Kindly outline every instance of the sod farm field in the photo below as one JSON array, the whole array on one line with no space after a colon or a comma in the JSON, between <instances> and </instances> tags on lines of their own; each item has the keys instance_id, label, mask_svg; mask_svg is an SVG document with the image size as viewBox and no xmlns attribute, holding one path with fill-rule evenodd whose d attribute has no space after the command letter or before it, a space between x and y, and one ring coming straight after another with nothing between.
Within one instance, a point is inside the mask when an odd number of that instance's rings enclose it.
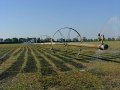
<instances>
[{"instance_id":1,"label":"sod farm field","mask_svg":"<svg viewBox=\"0 0 120 90\"><path fill-rule=\"evenodd\" d=\"M96 49L90 48L84 48L72 46L69 46L66 48L59 45L55 45L54 48L56 49L52 50L51 49L51 45L31 44L0 44L0 90L120 90L120 42L118 41L112 41L108 42L104 42L109 45L109 49L108 50L102 51ZM91 44L97 44L94 42L85 42Z\"/></svg>"}]
</instances>

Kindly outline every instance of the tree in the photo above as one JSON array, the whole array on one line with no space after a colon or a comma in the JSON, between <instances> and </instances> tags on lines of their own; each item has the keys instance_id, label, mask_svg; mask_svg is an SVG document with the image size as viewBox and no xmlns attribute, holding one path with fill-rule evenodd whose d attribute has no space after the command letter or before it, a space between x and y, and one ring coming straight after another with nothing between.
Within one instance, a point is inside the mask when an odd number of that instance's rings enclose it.
<instances>
[{"instance_id":1,"label":"tree","mask_svg":"<svg viewBox=\"0 0 120 90\"><path fill-rule=\"evenodd\" d=\"M109 37L108 40L109 41L113 40Z\"/></svg>"},{"instance_id":2,"label":"tree","mask_svg":"<svg viewBox=\"0 0 120 90\"><path fill-rule=\"evenodd\" d=\"M37 38L37 43L40 43L40 38Z\"/></svg>"},{"instance_id":3,"label":"tree","mask_svg":"<svg viewBox=\"0 0 120 90\"><path fill-rule=\"evenodd\" d=\"M120 36L118 36L117 40L120 41Z\"/></svg>"},{"instance_id":4,"label":"tree","mask_svg":"<svg viewBox=\"0 0 120 90\"><path fill-rule=\"evenodd\" d=\"M44 42L51 42L51 38L46 38L45 37Z\"/></svg>"},{"instance_id":5,"label":"tree","mask_svg":"<svg viewBox=\"0 0 120 90\"><path fill-rule=\"evenodd\" d=\"M98 41L98 39L94 39L93 41Z\"/></svg>"},{"instance_id":6,"label":"tree","mask_svg":"<svg viewBox=\"0 0 120 90\"><path fill-rule=\"evenodd\" d=\"M59 38L61 39L57 39L57 42L65 42L65 39L63 38Z\"/></svg>"},{"instance_id":7,"label":"tree","mask_svg":"<svg viewBox=\"0 0 120 90\"><path fill-rule=\"evenodd\" d=\"M3 38L0 38L0 42L3 42Z\"/></svg>"},{"instance_id":8,"label":"tree","mask_svg":"<svg viewBox=\"0 0 120 90\"><path fill-rule=\"evenodd\" d=\"M32 38L27 37L26 40L26 42L31 43Z\"/></svg>"},{"instance_id":9,"label":"tree","mask_svg":"<svg viewBox=\"0 0 120 90\"><path fill-rule=\"evenodd\" d=\"M8 38L3 41L6 43L12 43L12 39Z\"/></svg>"},{"instance_id":10,"label":"tree","mask_svg":"<svg viewBox=\"0 0 120 90\"><path fill-rule=\"evenodd\" d=\"M83 41L86 42L87 40L87 38L85 37L83 37Z\"/></svg>"},{"instance_id":11,"label":"tree","mask_svg":"<svg viewBox=\"0 0 120 90\"><path fill-rule=\"evenodd\" d=\"M86 39L88 40L86 41L93 42L93 39Z\"/></svg>"},{"instance_id":12,"label":"tree","mask_svg":"<svg viewBox=\"0 0 120 90\"><path fill-rule=\"evenodd\" d=\"M115 41L115 38L112 38L112 41Z\"/></svg>"},{"instance_id":13,"label":"tree","mask_svg":"<svg viewBox=\"0 0 120 90\"><path fill-rule=\"evenodd\" d=\"M78 38L73 38L73 42L78 42L79 41Z\"/></svg>"},{"instance_id":14,"label":"tree","mask_svg":"<svg viewBox=\"0 0 120 90\"><path fill-rule=\"evenodd\" d=\"M23 43L27 41L26 40L25 38L19 38L19 43Z\"/></svg>"},{"instance_id":15,"label":"tree","mask_svg":"<svg viewBox=\"0 0 120 90\"><path fill-rule=\"evenodd\" d=\"M12 42L14 43L18 43L19 39L18 41L18 38L12 38Z\"/></svg>"}]
</instances>

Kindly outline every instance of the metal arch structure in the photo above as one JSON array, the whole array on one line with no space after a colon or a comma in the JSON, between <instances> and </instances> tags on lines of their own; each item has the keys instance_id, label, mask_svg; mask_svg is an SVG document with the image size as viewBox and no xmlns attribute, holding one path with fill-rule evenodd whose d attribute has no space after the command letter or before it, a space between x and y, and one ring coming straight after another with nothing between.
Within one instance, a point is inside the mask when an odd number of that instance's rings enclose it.
<instances>
[{"instance_id":1,"label":"metal arch structure","mask_svg":"<svg viewBox=\"0 0 120 90\"><path fill-rule=\"evenodd\" d=\"M52 50L56 49L54 47L54 45L60 45L66 48L66 52L68 48L68 46L70 46L71 41L67 41L68 39L71 40L73 40L73 38L71 39L71 34L72 32L76 35L72 36L78 40L79 41L76 41L81 43L82 42L82 38L79 32L75 29L68 27L63 27L65 28L61 28L56 31L53 35L52 40L51 38ZM55 40L55 37L58 33L60 36L59 40L61 38L64 40L61 42L57 41L53 41ZM67 32L64 36L64 32L67 31ZM66 31L66 29L67 29L67 30ZM65 39L65 37L66 37L66 38Z\"/></svg>"},{"instance_id":2,"label":"metal arch structure","mask_svg":"<svg viewBox=\"0 0 120 90\"><path fill-rule=\"evenodd\" d=\"M54 33L53 37L53 39L57 32L58 34L58 31L61 35L62 36L61 30L68 29L69 29L69 31L73 30L74 31L77 33L80 40L82 43L82 38L79 32L75 29L69 27L66 27L59 29ZM69 34L69 33L68 32L68 34Z\"/></svg>"}]
</instances>

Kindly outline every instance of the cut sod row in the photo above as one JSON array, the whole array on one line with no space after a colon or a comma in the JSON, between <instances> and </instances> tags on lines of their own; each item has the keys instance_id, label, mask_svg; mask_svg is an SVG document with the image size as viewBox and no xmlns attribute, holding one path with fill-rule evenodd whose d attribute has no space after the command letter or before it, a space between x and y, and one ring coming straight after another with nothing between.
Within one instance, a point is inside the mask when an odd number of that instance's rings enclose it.
<instances>
[{"instance_id":1,"label":"cut sod row","mask_svg":"<svg viewBox=\"0 0 120 90\"><path fill-rule=\"evenodd\" d=\"M74 61L73 60L81 60L79 59L78 59L69 55L70 54L61 53L63 52L55 53L50 50L46 50L46 52L51 54L61 59L65 62L70 64L78 68L82 68L85 67L81 64ZM78 62L79 62L80 61L78 61Z\"/></svg>"},{"instance_id":2,"label":"cut sod row","mask_svg":"<svg viewBox=\"0 0 120 90\"><path fill-rule=\"evenodd\" d=\"M40 72L42 76L56 75L56 73L53 69L52 65L48 62L44 56L41 56L41 53L36 50L34 50L34 52L37 58L38 61L39 59L40 68Z\"/></svg>"},{"instance_id":3,"label":"cut sod row","mask_svg":"<svg viewBox=\"0 0 120 90\"><path fill-rule=\"evenodd\" d=\"M81 63L79 63L75 62L74 59L74 58L67 56L64 54L58 53L54 54L56 53L51 53L53 55L61 59L66 63L68 63L73 66L79 69L85 68L84 67ZM49 53L51 52L47 52Z\"/></svg>"},{"instance_id":4,"label":"cut sod row","mask_svg":"<svg viewBox=\"0 0 120 90\"><path fill-rule=\"evenodd\" d=\"M0 57L1 57L5 54L11 50L12 49L2 49L4 50L0 50Z\"/></svg>"},{"instance_id":5,"label":"cut sod row","mask_svg":"<svg viewBox=\"0 0 120 90\"><path fill-rule=\"evenodd\" d=\"M71 55L68 51L68 53L61 51L57 51L56 53L52 50L47 50L46 52L52 53L54 55L59 54L57 55L62 55L63 56L71 59L76 60L79 62L85 63L89 63L91 59L89 58L85 58L79 57L78 58L77 53ZM89 59L90 59L90 60L89 61Z\"/></svg>"},{"instance_id":6,"label":"cut sod row","mask_svg":"<svg viewBox=\"0 0 120 90\"><path fill-rule=\"evenodd\" d=\"M17 52L13 53L13 56L15 56L19 54L24 47L19 47Z\"/></svg>"},{"instance_id":7,"label":"cut sod row","mask_svg":"<svg viewBox=\"0 0 120 90\"><path fill-rule=\"evenodd\" d=\"M47 49L46 51L45 47L43 48L42 49L42 50L47 52L55 54L58 53L66 57L70 57L69 58L77 60L81 62L88 63L92 60L91 59L90 57L86 57L84 56L85 57L81 56L83 57L79 56L81 55L77 56L77 52L76 54L72 49L72 51L70 50L66 51L68 52L64 51L63 52L64 48L62 48L63 50L56 50L58 51ZM37 47L37 49L40 49L40 47Z\"/></svg>"},{"instance_id":8,"label":"cut sod row","mask_svg":"<svg viewBox=\"0 0 120 90\"><path fill-rule=\"evenodd\" d=\"M50 61L56 66L58 70L63 71L61 72L70 71L71 70L71 66L68 65L67 67L66 63L62 60L60 60L62 59L55 56L54 57L54 53L52 56L51 52L47 52L50 51L45 48L36 47L37 50L40 50L38 51L42 53L48 58L49 58Z\"/></svg>"},{"instance_id":9,"label":"cut sod row","mask_svg":"<svg viewBox=\"0 0 120 90\"><path fill-rule=\"evenodd\" d=\"M108 61L110 60L111 62L115 62L120 63L120 51L116 51L115 53L107 54L104 55L104 54L99 55L99 58L97 59L100 59Z\"/></svg>"},{"instance_id":10,"label":"cut sod row","mask_svg":"<svg viewBox=\"0 0 120 90\"><path fill-rule=\"evenodd\" d=\"M0 47L0 57L1 57L8 52L14 49L14 50L18 48L19 47L13 47L15 46L12 47L8 46L10 47L4 46L2 47Z\"/></svg>"},{"instance_id":11,"label":"cut sod row","mask_svg":"<svg viewBox=\"0 0 120 90\"><path fill-rule=\"evenodd\" d=\"M0 75L0 80L4 79L10 77L8 78L13 77L17 75L17 72L18 74L20 70L24 61L25 51L25 49L21 51L18 56L15 62L5 71Z\"/></svg>"},{"instance_id":12,"label":"cut sod row","mask_svg":"<svg viewBox=\"0 0 120 90\"><path fill-rule=\"evenodd\" d=\"M79 69L85 68L84 67L84 65L80 63L75 62L74 60L70 58L59 54L55 54L55 56L60 58L65 62L70 64Z\"/></svg>"},{"instance_id":13,"label":"cut sod row","mask_svg":"<svg viewBox=\"0 0 120 90\"><path fill-rule=\"evenodd\" d=\"M0 64L1 64L7 60L12 54L15 50L13 49L11 50L7 50L1 58L0 56Z\"/></svg>"},{"instance_id":14,"label":"cut sod row","mask_svg":"<svg viewBox=\"0 0 120 90\"><path fill-rule=\"evenodd\" d=\"M25 66L22 71L22 72L27 73L37 72L37 69L35 60L32 54L31 55L31 51L29 47L28 49L27 56L27 61Z\"/></svg>"},{"instance_id":15,"label":"cut sod row","mask_svg":"<svg viewBox=\"0 0 120 90\"><path fill-rule=\"evenodd\" d=\"M19 50L23 51L22 50L21 46L20 48L16 49L10 57L9 59L8 57L8 59L4 61L5 62L1 64L0 67L0 74L7 70L10 66L11 68L11 66L16 60L20 53L18 55L14 56L13 55L14 53L19 52Z\"/></svg>"},{"instance_id":16,"label":"cut sod row","mask_svg":"<svg viewBox=\"0 0 120 90\"><path fill-rule=\"evenodd\" d=\"M48 53L41 51L43 50L38 50L42 53L44 53L45 56L51 60L49 61L52 61L60 71L65 72L66 71L70 71L72 69L68 67L67 67L63 61L62 61L58 58Z\"/></svg>"},{"instance_id":17,"label":"cut sod row","mask_svg":"<svg viewBox=\"0 0 120 90\"><path fill-rule=\"evenodd\" d=\"M49 50L46 51L46 49L44 48L37 47L37 51L39 49L39 52L43 53L47 58L49 58L51 62L52 61L60 71L68 71L72 69L66 66L65 63L71 64L73 66L79 69L82 69L84 66L81 63L77 63L77 62L73 61L73 59L71 59L70 57L67 57L62 55L57 55L55 56L55 54L53 54L51 52L48 52ZM48 52L48 53L45 53L45 52ZM50 55L50 53L53 55ZM45 52L43 52L45 50ZM49 53L49 54L48 54ZM62 60L62 61L61 61Z\"/></svg>"},{"instance_id":18,"label":"cut sod row","mask_svg":"<svg viewBox=\"0 0 120 90\"><path fill-rule=\"evenodd\" d=\"M58 56L60 54L61 55L65 57L66 57L79 61L79 62L88 63L92 60L90 59L92 58L83 56L78 55L80 56L75 56L67 54L61 53L63 52L58 52Z\"/></svg>"}]
</instances>

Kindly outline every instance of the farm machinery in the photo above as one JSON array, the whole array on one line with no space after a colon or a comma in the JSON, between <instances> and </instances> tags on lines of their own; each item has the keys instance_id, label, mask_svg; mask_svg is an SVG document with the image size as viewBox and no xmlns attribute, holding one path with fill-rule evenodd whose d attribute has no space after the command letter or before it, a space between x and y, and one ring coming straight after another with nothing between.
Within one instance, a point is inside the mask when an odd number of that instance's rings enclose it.
<instances>
[{"instance_id":1,"label":"farm machinery","mask_svg":"<svg viewBox=\"0 0 120 90\"><path fill-rule=\"evenodd\" d=\"M79 32L76 30L72 28L67 27L63 27L65 28L62 28L56 31L55 34L54 34L52 39L51 40L52 49L54 50L55 48L54 47L55 45L59 45L67 48L69 46L74 46L88 48L93 48L103 50L107 50L109 46L107 45L109 44L105 44L104 41L104 35L100 35L100 32L98 35L98 39L99 43L97 44L89 44L83 43L83 40Z\"/></svg>"}]
</instances>

